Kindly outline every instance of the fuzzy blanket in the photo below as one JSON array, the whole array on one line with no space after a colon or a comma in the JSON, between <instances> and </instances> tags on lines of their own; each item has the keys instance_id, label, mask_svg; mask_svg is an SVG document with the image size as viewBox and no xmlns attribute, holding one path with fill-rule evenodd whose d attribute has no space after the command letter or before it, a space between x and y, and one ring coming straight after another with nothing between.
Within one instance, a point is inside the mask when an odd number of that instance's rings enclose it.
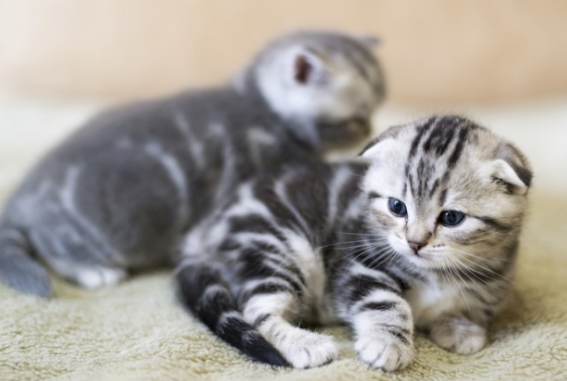
<instances>
[{"instance_id":1,"label":"fuzzy blanket","mask_svg":"<svg viewBox=\"0 0 567 381\"><path fill-rule=\"evenodd\" d=\"M567 196L553 196L550 187L538 188L533 191L531 211L523 236L517 276L508 306L491 326L489 346L477 354L465 357L443 351L419 333L416 338L417 358L407 370L392 374L370 369L356 359L348 329L344 327L320 328L336 337L341 346L339 360L320 368L305 370L277 369L252 362L211 335L205 327L186 314L173 297L172 281L166 272L139 275L116 287L95 291L84 291L56 279L54 286L56 298L49 301L20 295L0 283L0 381L41 380L266 380L273 381L296 380L523 380L567 380L567 260L565 238L567 231ZM15 139L21 146L6 143L8 132L6 124L0 124L0 145L16 154L9 157L0 153L0 205L15 184L15 175L28 165L30 155L26 156L27 139Z\"/></svg>"}]
</instances>

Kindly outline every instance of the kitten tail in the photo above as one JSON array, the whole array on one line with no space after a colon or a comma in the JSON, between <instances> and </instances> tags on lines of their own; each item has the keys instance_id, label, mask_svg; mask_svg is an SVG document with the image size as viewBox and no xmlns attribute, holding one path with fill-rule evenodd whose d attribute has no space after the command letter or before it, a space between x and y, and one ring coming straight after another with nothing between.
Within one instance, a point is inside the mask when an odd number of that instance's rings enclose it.
<instances>
[{"instance_id":1,"label":"kitten tail","mask_svg":"<svg viewBox=\"0 0 567 381\"><path fill-rule=\"evenodd\" d=\"M254 360L274 366L290 366L281 354L251 325L245 322L230 291L220 275L219 271L210 264L194 262L190 264L182 264L176 271L177 292L182 304L187 308L214 333L225 342L238 349Z\"/></svg>"},{"instance_id":2,"label":"kitten tail","mask_svg":"<svg viewBox=\"0 0 567 381\"><path fill-rule=\"evenodd\" d=\"M37 262L31 257L31 249L28 241L22 231L3 224L0 227L0 279L11 287L23 293L37 296L47 298L51 297L52 291L50 278L46 270Z\"/></svg>"}]
</instances>

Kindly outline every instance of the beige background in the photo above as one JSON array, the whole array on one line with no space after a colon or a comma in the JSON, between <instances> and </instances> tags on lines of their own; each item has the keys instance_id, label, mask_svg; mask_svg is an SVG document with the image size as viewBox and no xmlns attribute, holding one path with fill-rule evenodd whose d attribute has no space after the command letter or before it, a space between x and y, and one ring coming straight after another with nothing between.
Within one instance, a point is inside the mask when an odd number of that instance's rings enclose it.
<instances>
[{"instance_id":1,"label":"beige background","mask_svg":"<svg viewBox=\"0 0 567 381\"><path fill-rule=\"evenodd\" d=\"M512 101L567 93L567 1L557 0L398 0L288 0L284 1L242 0L0 0L0 91L12 93L115 98L120 99L164 94L187 87L217 82L237 71L263 43L275 35L299 27L326 27L379 35L384 41L379 53L387 72L391 99L398 102L441 103Z\"/></svg>"}]
</instances>

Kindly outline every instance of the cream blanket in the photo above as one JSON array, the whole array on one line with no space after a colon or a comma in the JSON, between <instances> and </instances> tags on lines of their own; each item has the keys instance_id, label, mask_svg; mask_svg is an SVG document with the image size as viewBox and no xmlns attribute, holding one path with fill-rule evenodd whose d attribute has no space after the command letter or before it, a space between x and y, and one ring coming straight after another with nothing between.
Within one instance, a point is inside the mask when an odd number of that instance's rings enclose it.
<instances>
[{"instance_id":1,"label":"cream blanket","mask_svg":"<svg viewBox=\"0 0 567 381\"><path fill-rule=\"evenodd\" d=\"M249 361L237 352L212 336L205 327L186 314L174 299L172 284L168 273L156 273L137 276L116 287L97 291L84 291L55 279L55 299L48 301L20 295L0 284L0 381L39 380L285 380L473 380L567 380L567 260L565 239L567 232L567 196L553 196L560 188L552 186L554 178L544 178L557 166L563 172L554 172L558 178L565 176L565 161L559 167L554 160L564 151L550 152L558 138L564 146L567 134L560 129L546 130L544 124L527 129L498 131L513 139L517 136L537 169L541 168L543 187L538 187L538 176L533 194L531 211L522 241L518 271L509 305L490 328L490 345L478 354L466 357L447 353L418 333L416 340L417 357L409 369L395 374L387 374L370 369L356 359L348 329L344 327L321 328L337 338L341 346L340 358L329 365L309 370L276 369ZM0 204L15 183L17 175L37 154L30 152L30 133L15 137L12 128L16 122L21 129L28 122L26 118L12 117L10 127L0 112ZM65 121L44 118L41 125L76 122L66 109L55 115L66 115ZM556 134L541 141L553 140L547 147L533 143L534 130L539 135ZM486 119L498 122L501 115L486 114ZM35 146L45 146L49 140L40 140ZM25 107L24 111L38 110ZM552 129L555 122L547 125Z\"/></svg>"}]
</instances>

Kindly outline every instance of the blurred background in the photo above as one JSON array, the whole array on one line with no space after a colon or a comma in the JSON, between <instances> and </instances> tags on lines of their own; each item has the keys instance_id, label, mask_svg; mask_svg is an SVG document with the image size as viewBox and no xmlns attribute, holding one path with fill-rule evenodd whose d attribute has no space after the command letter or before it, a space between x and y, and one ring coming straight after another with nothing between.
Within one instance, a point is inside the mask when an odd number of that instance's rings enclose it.
<instances>
[{"instance_id":1,"label":"blurred background","mask_svg":"<svg viewBox=\"0 0 567 381\"><path fill-rule=\"evenodd\" d=\"M567 0L398 0L295 0L277 1L255 0L0 0L0 189L11 188L26 168L52 145L66 135L96 110L114 103L169 94L191 87L221 83L239 71L260 47L277 35L299 28L324 28L377 36L383 41L376 51L386 71L389 100L376 117L376 133L393 124L407 121L430 112L458 112L468 115L518 144L530 156L535 168L537 185L550 192L563 193L567 188L565 143L567 139Z\"/></svg>"}]
</instances>

